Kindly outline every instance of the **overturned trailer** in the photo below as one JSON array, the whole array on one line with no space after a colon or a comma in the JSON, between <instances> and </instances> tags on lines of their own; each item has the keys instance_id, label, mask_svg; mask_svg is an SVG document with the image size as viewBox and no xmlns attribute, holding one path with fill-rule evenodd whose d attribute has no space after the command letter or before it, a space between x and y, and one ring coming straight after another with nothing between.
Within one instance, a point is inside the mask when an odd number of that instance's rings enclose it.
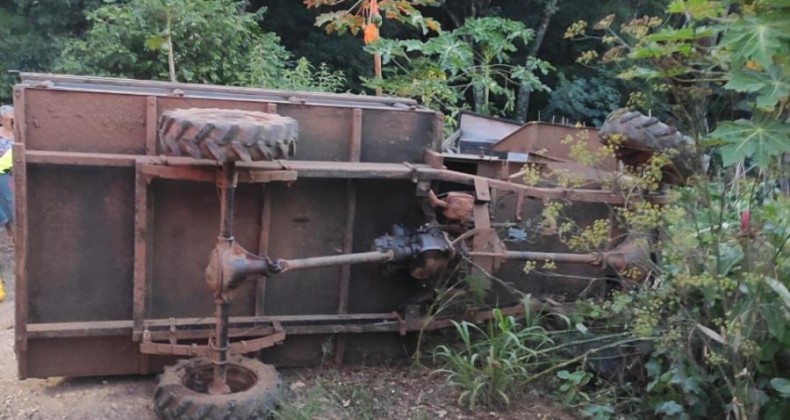
<instances>
[{"instance_id":1,"label":"overturned trailer","mask_svg":"<svg viewBox=\"0 0 790 420\"><path fill-rule=\"evenodd\" d=\"M587 285L527 276L521 270L524 260L556 260L559 274L595 270L604 278L608 267L634 263L626 248L593 254L573 255L557 240L517 247L503 240L510 222L538 215L544 199L563 199L579 203L574 211L582 222L602 217L623 198L604 190L550 188L524 185L517 176L524 162L444 155L439 151L442 138L442 116L407 99L309 93L44 74L23 74L15 92L17 142L14 146L16 202L16 349L19 378L154 373L181 357L202 356L208 365L180 365L180 369L203 369L198 373L164 376L196 392L220 398L254 388L251 377L275 379L269 370L243 376L247 361L237 361L236 355L253 354L276 366L310 365L328 360L374 362L403 356L414 331L447 327L452 319L483 320L491 316L490 307L481 306L450 316L426 317L433 281L459 260L469 261L475 269L500 275L524 292L561 292ZM493 299L514 314L522 308L507 289ZM165 418L182 409L162 402L159 387L157 409Z\"/></svg>"}]
</instances>

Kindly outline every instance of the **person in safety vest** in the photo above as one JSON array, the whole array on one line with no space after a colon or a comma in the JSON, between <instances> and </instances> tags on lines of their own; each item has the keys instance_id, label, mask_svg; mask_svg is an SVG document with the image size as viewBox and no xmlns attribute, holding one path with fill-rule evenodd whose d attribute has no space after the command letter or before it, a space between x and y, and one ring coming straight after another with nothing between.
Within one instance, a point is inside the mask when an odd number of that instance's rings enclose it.
<instances>
[{"instance_id":1,"label":"person in safety vest","mask_svg":"<svg viewBox=\"0 0 790 420\"><path fill-rule=\"evenodd\" d=\"M13 239L13 194L11 177L12 167L12 147L14 140L14 108L8 105L0 106L0 224L6 228L11 238Z\"/></svg>"},{"instance_id":2,"label":"person in safety vest","mask_svg":"<svg viewBox=\"0 0 790 420\"><path fill-rule=\"evenodd\" d=\"M12 226L13 218L13 194L11 180L12 156L12 147L14 139L14 131L13 127L14 109L9 105L0 106L0 222L7 230L9 237L13 244L13 230ZM2 278L0 281L0 301L5 300L5 291Z\"/></svg>"}]
</instances>

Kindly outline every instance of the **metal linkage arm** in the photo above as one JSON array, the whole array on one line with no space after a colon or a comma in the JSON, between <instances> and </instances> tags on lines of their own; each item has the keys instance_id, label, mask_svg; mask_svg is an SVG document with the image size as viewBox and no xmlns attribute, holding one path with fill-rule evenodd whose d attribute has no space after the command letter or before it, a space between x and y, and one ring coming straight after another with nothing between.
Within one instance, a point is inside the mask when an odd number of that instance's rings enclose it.
<instances>
[{"instance_id":1,"label":"metal linkage arm","mask_svg":"<svg viewBox=\"0 0 790 420\"><path fill-rule=\"evenodd\" d=\"M473 251L468 253L470 256L497 257L510 260L545 261L551 261L563 263L596 264L600 262L601 258L597 253L582 254L541 252L533 251L505 251L504 253L488 252L477 252Z\"/></svg>"},{"instance_id":2,"label":"metal linkage arm","mask_svg":"<svg viewBox=\"0 0 790 420\"><path fill-rule=\"evenodd\" d=\"M280 273L291 270L341 265L363 263L376 263L394 261L395 255L392 250L383 252L377 251L330 256L326 256L288 260L282 259L276 261L273 273Z\"/></svg>"},{"instance_id":3,"label":"metal linkage arm","mask_svg":"<svg viewBox=\"0 0 790 420\"><path fill-rule=\"evenodd\" d=\"M272 275L292 270L352 264L394 262L413 260L420 256L424 256L423 260L429 259L437 265L454 255L454 249L446 235L436 228L413 232L396 226L392 235L384 235L374 241L374 251L367 252L295 259L284 259L272 260L265 256L258 256L247 251L232 239L224 235L220 237L211 255L210 262L206 270L207 283L213 292L224 301L229 300L229 292L241 285L247 277L255 275ZM429 267L423 267L419 272L422 276L429 274L423 271Z\"/></svg>"},{"instance_id":4,"label":"metal linkage arm","mask_svg":"<svg viewBox=\"0 0 790 420\"><path fill-rule=\"evenodd\" d=\"M550 261L577 264L587 264L611 267L619 271L631 269L643 270L650 265L650 245L646 238L628 236L620 245L610 251L586 253L554 253L531 251L518 251L488 252L472 251L467 254L473 256L491 257L509 260Z\"/></svg>"}]
</instances>

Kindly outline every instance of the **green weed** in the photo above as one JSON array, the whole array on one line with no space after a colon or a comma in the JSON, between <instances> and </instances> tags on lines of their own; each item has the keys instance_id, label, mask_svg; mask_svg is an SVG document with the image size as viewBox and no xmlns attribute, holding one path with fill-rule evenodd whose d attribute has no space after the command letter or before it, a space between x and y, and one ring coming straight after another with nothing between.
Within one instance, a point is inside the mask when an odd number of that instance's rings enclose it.
<instances>
[{"instance_id":1,"label":"green weed","mask_svg":"<svg viewBox=\"0 0 790 420\"><path fill-rule=\"evenodd\" d=\"M538 350L553 343L544 329L528 316L520 321L512 316L505 316L499 309L495 309L493 318L484 329L467 322L455 323L455 329L461 341L460 347L445 345L437 347L435 351L435 359L444 366L435 372L447 375L447 383L461 391L458 401L459 405L465 406L472 410L481 403L486 406L509 405L512 397L520 388L518 384L526 381L538 361Z\"/></svg>"}]
</instances>

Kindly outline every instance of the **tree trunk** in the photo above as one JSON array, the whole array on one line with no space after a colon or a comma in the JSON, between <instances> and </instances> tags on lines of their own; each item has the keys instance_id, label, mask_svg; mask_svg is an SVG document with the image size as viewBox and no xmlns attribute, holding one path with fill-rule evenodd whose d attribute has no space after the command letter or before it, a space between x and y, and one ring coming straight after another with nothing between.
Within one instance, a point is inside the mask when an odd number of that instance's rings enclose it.
<instances>
[{"instance_id":1,"label":"tree trunk","mask_svg":"<svg viewBox=\"0 0 790 420\"><path fill-rule=\"evenodd\" d=\"M382 59L380 53L374 53L374 73L376 81L381 84L382 78ZM376 89L376 96L383 96L383 91L380 84Z\"/></svg>"},{"instance_id":2,"label":"tree trunk","mask_svg":"<svg viewBox=\"0 0 790 420\"><path fill-rule=\"evenodd\" d=\"M558 0L547 0L547 1L540 24L536 32L536 35L529 53L529 57L534 57L536 58L550 23L551 18L557 11ZM525 122L529 106L531 91L531 87L524 83L520 83L515 110L515 119L520 122Z\"/></svg>"},{"instance_id":3,"label":"tree trunk","mask_svg":"<svg viewBox=\"0 0 790 420\"><path fill-rule=\"evenodd\" d=\"M166 44L168 48L167 55L168 53L168 67L170 79L173 83L177 82L176 72L175 67L173 45L172 38L171 17L168 13L167 17L166 26L167 35Z\"/></svg>"},{"instance_id":4,"label":"tree trunk","mask_svg":"<svg viewBox=\"0 0 790 420\"><path fill-rule=\"evenodd\" d=\"M473 104L475 113L485 114L485 96L484 89L479 86L473 86Z\"/></svg>"}]
</instances>

